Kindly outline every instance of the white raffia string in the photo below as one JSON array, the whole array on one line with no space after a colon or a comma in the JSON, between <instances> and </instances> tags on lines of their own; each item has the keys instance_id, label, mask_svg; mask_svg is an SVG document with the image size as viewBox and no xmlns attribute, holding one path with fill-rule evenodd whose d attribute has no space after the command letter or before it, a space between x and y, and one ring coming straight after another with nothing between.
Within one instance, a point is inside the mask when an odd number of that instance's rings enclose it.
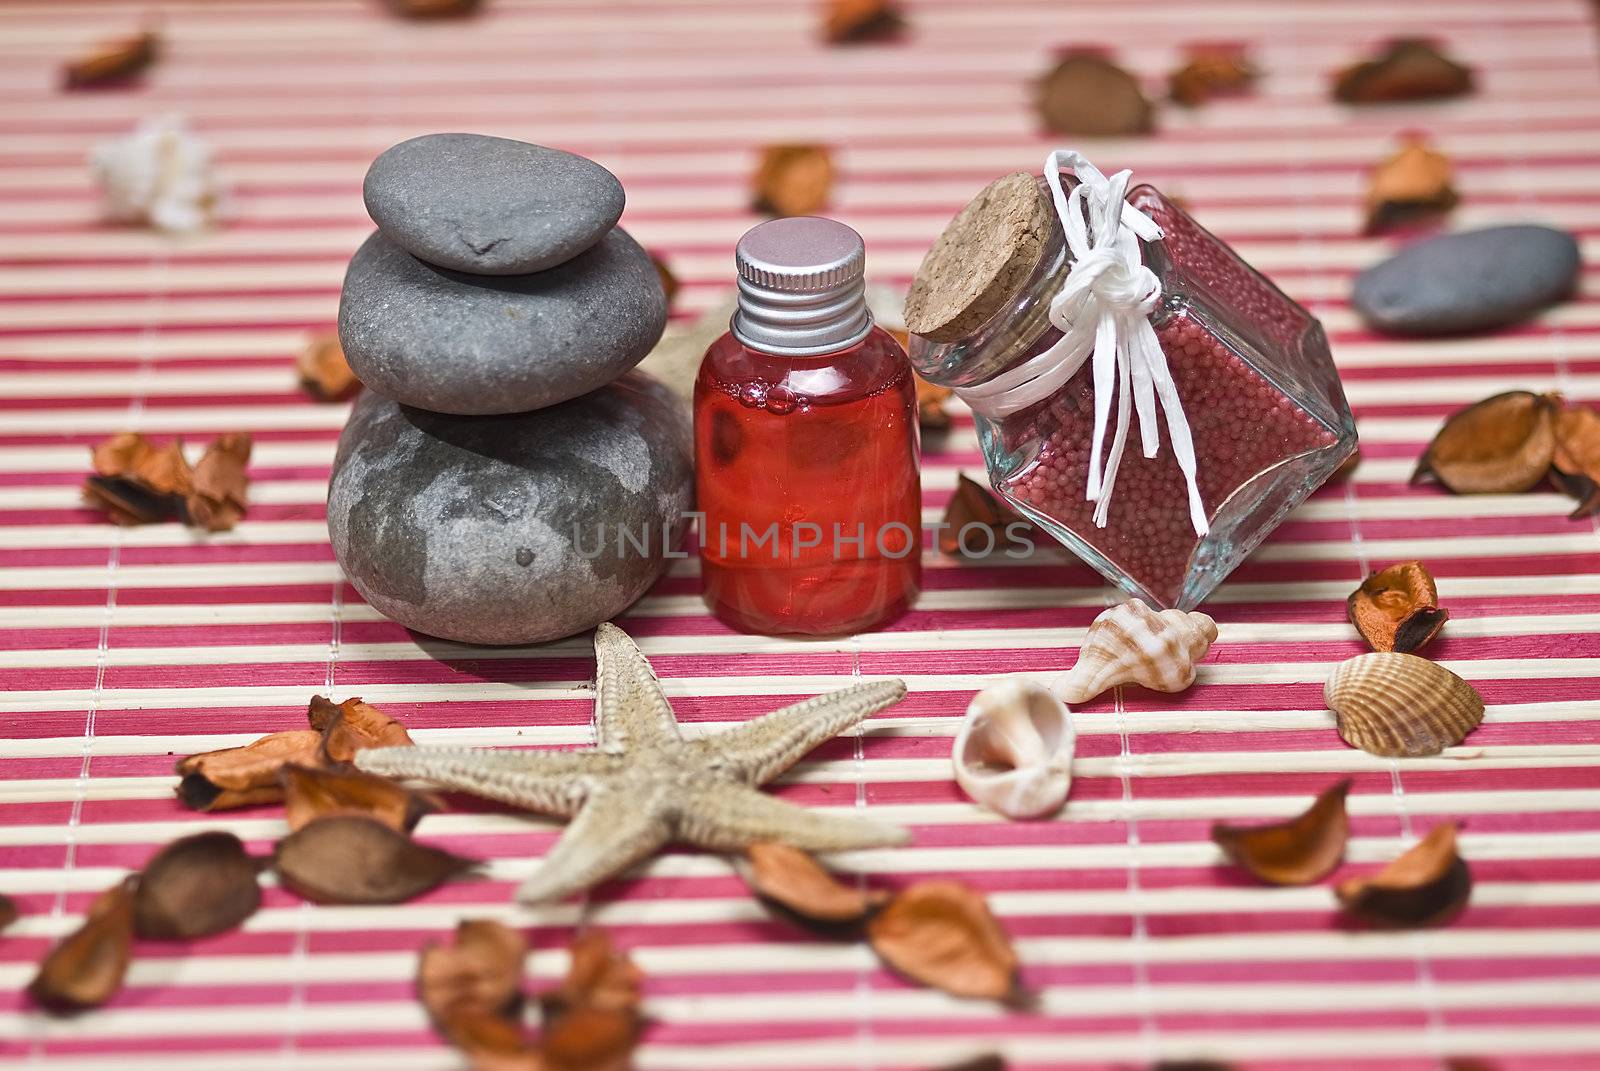
<instances>
[{"instance_id":1,"label":"white raffia string","mask_svg":"<svg viewBox=\"0 0 1600 1071\"><path fill-rule=\"evenodd\" d=\"M1149 318L1161 296L1160 280L1142 263L1139 240L1156 241L1164 237L1159 225L1125 200L1132 171L1125 170L1107 178L1077 151L1056 149L1047 158L1044 171L1073 261L1064 285L1051 301L1048 318L1064 334L1051 348L980 385L956 389L956 393L977 412L992 419L1003 418L1055 394L1092 358L1095 419L1085 498L1096 503L1094 523L1106 526L1114 484L1128 435L1132 409L1138 410L1144 457L1155 457L1161 443L1156 410L1158 398L1178 465L1185 478L1191 522L1198 535L1206 535L1209 526L1196 482L1196 463L1191 432L1165 358ZM1103 450L1113 394L1117 397L1117 423L1109 450ZM1069 196L1062 191L1061 167L1070 166L1079 181Z\"/></svg>"}]
</instances>

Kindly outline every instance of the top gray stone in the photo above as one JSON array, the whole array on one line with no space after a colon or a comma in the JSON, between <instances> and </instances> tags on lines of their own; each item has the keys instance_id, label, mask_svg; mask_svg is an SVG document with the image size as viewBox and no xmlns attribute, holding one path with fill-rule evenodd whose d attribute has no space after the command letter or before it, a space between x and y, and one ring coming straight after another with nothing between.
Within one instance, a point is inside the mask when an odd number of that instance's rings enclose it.
<instances>
[{"instance_id":1,"label":"top gray stone","mask_svg":"<svg viewBox=\"0 0 1600 1071\"><path fill-rule=\"evenodd\" d=\"M1439 335L1488 330L1520 321L1571 294L1582 267L1577 241L1567 233L1542 226L1508 225L1450 234L1419 242L1357 276L1351 301L1358 312L1374 329L1394 334Z\"/></svg>"},{"instance_id":2,"label":"top gray stone","mask_svg":"<svg viewBox=\"0 0 1600 1071\"><path fill-rule=\"evenodd\" d=\"M403 141L379 155L365 176L364 197L369 214L388 237L417 258L442 267L475 274L512 275L541 271L568 261L596 244L618 221L626 201L621 183L605 168L581 156L520 141L466 133L438 133Z\"/></svg>"}]
</instances>

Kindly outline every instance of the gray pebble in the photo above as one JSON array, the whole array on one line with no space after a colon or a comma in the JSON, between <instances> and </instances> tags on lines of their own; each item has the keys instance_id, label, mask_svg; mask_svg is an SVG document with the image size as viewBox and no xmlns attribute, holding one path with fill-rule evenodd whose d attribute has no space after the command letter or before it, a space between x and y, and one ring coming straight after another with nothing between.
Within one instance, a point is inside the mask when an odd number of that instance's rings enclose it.
<instances>
[{"instance_id":1,"label":"gray pebble","mask_svg":"<svg viewBox=\"0 0 1600 1071\"><path fill-rule=\"evenodd\" d=\"M621 228L614 228L594 248L561 266L529 275L489 277L450 271L422 262L377 232L354 254L346 274L339 312L339 335L349 364L366 386L402 403L445 413L478 415L526 412L571 399L605 384L637 364L659 339L666 321L667 305L656 269L647 254Z\"/></svg>"},{"instance_id":2,"label":"gray pebble","mask_svg":"<svg viewBox=\"0 0 1600 1071\"><path fill-rule=\"evenodd\" d=\"M425 261L464 272L497 275L527 274L559 265L593 246L618 222L626 200L622 185L608 170L585 158L563 151L509 139L464 133L439 133L400 142L377 157L367 173L363 193L368 212L381 229L400 246Z\"/></svg>"},{"instance_id":3,"label":"gray pebble","mask_svg":"<svg viewBox=\"0 0 1600 1071\"><path fill-rule=\"evenodd\" d=\"M416 631L457 641L481 644L535 644L586 630L623 612L646 592L666 567L665 546L676 550L693 494L691 430L684 409L662 385L636 371L581 398L531 414L494 417L449 416L401 406L370 390L363 392L340 439L329 486L328 520L333 550L348 579L376 610ZM619 526L635 539L618 541Z\"/></svg>"},{"instance_id":4,"label":"gray pebble","mask_svg":"<svg viewBox=\"0 0 1600 1071\"><path fill-rule=\"evenodd\" d=\"M1418 242L1357 276L1351 301L1359 314L1375 329L1398 335L1441 335L1493 329L1523 320L1572 293L1582 267L1577 241L1567 233L1542 226L1510 225L1450 234Z\"/></svg>"}]
</instances>

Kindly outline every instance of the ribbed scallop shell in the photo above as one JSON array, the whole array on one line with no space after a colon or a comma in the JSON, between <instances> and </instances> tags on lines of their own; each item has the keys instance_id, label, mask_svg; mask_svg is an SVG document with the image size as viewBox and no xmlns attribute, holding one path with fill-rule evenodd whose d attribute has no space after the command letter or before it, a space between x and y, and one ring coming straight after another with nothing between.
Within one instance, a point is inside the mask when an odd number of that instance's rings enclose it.
<instances>
[{"instance_id":1,"label":"ribbed scallop shell","mask_svg":"<svg viewBox=\"0 0 1600 1071\"><path fill-rule=\"evenodd\" d=\"M1075 735L1067 710L1048 690L1030 681L1015 677L983 689L972 700L955 741L952 754L957 781L970 798L988 808L1012 818L1043 817L1061 808L1070 787Z\"/></svg>"},{"instance_id":2,"label":"ribbed scallop shell","mask_svg":"<svg viewBox=\"0 0 1600 1071\"><path fill-rule=\"evenodd\" d=\"M1484 713L1483 699L1470 684L1450 671L1425 658L1405 653L1384 652L1359 655L1337 666L1325 685L1325 701L1336 716L1339 735L1350 745L1376 755L1412 757L1434 755L1458 743L1481 723Z\"/></svg>"},{"instance_id":3,"label":"ribbed scallop shell","mask_svg":"<svg viewBox=\"0 0 1600 1071\"><path fill-rule=\"evenodd\" d=\"M1205 613L1176 610L1154 611L1137 598L1102 612L1090 626L1074 668L1056 680L1051 689L1062 700L1070 704L1084 703L1111 687L1135 683L1162 692L1179 692L1194 683L1196 663L1205 656L1217 635L1216 623Z\"/></svg>"}]
</instances>

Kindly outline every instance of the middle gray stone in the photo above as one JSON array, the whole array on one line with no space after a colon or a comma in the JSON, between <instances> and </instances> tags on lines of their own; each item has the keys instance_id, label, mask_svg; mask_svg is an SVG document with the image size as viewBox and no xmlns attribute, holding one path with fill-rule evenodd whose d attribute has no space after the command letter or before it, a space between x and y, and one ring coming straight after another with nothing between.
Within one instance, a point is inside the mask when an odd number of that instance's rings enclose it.
<instances>
[{"instance_id":1,"label":"middle gray stone","mask_svg":"<svg viewBox=\"0 0 1600 1071\"><path fill-rule=\"evenodd\" d=\"M527 412L577 397L617 378L638 363L661 337L668 309L656 269L645 251L621 228L613 228L594 248L550 270L519 276L483 276L448 270L420 261L379 232L369 237L352 259L345 277L339 313L339 336L351 368L368 387L403 404L448 414L487 415Z\"/></svg>"}]
</instances>

